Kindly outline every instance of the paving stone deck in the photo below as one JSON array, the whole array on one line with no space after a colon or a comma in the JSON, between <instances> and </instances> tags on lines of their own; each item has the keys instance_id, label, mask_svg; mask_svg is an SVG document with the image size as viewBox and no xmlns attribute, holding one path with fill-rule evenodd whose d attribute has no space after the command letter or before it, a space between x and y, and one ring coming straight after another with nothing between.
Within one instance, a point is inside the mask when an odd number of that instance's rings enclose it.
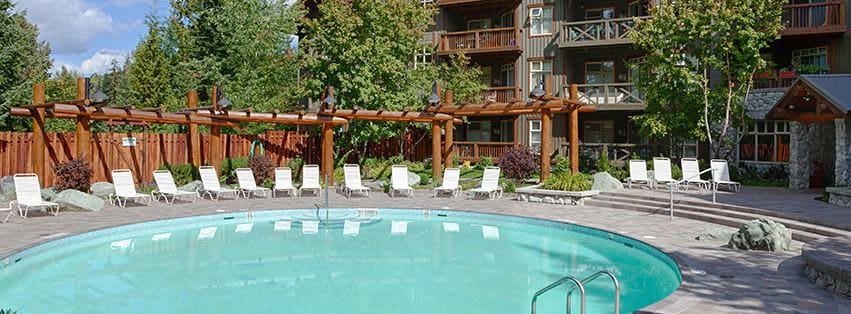
<instances>
[{"instance_id":1,"label":"paving stone deck","mask_svg":"<svg viewBox=\"0 0 851 314\"><path fill-rule=\"evenodd\" d=\"M673 295L645 309L643 313L851 313L851 300L834 295L812 283L804 274L800 242L794 242L792 251L777 253L736 251L723 247L723 243L695 241L694 237L706 228L730 228L687 219L668 220L666 216L649 214L635 211L590 207L541 204L517 202L508 197L495 201L439 198L431 199L429 193L419 190L414 199L400 198L392 199L385 195L376 193L370 198L347 199L337 194L331 196L330 207L448 208L452 209L516 215L571 222L618 232L647 242L670 254L680 265L685 282ZM25 220L15 217L0 227L0 257L57 237L113 226L159 219L216 213L216 210L233 211L297 208L313 208L313 204L322 201L317 196L304 198L254 199L247 201L200 201L196 203L169 205L157 203L149 207L139 206L122 208L109 207L100 212L84 213L61 213L59 217L45 216L32 217ZM793 206L786 204L798 200L793 195L789 201L771 200L772 203L782 203L791 210ZM735 197L741 199L747 192Z\"/></svg>"}]
</instances>

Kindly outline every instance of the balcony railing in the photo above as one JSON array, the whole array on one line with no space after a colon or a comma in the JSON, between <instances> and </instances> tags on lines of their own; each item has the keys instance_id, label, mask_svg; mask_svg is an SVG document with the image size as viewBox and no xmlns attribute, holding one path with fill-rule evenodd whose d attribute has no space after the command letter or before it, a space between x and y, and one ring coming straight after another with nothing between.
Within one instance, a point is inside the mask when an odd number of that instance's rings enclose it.
<instances>
[{"instance_id":1,"label":"balcony railing","mask_svg":"<svg viewBox=\"0 0 851 314\"><path fill-rule=\"evenodd\" d=\"M510 102L514 99L517 99L517 87L511 86L504 87L491 87L481 93L482 100L493 102Z\"/></svg>"},{"instance_id":2,"label":"balcony railing","mask_svg":"<svg viewBox=\"0 0 851 314\"><path fill-rule=\"evenodd\" d=\"M508 51L513 50L520 51L517 41L518 35L518 29L513 27L506 28L486 29L469 31L442 33L440 41L439 52L444 53L449 53L459 51L465 51L469 53Z\"/></svg>"},{"instance_id":3,"label":"balcony railing","mask_svg":"<svg viewBox=\"0 0 851 314\"><path fill-rule=\"evenodd\" d=\"M791 4L785 6L782 18L785 28L782 32L782 35L799 35L825 33L842 33L846 31L845 5L844 1L832 1L828 2L803 4Z\"/></svg>"},{"instance_id":4,"label":"balcony railing","mask_svg":"<svg viewBox=\"0 0 851 314\"><path fill-rule=\"evenodd\" d=\"M599 156L603 152L607 152L607 156L611 164L618 166L625 166L629 160L634 155L638 155L645 158L654 156L669 155L667 151L667 146L658 144L644 144L622 143L580 143L580 156ZM558 148L558 154L562 156L568 156L570 145L566 142L562 142Z\"/></svg>"},{"instance_id":5,"label":"balcony railing","mask_svg":"<svg viewBox=\"0 0 851 314\"><path fill-rule=\"evenodd\" d=\"M797 79L797 75L793 76L787 76L765 77L755 77L753 87L754 90L761 89L786 88L790 87Z\"/></svg>"},{"instance_id":6,"label":"balcony railing","mask_svg":"<svg viewBox=\"0 0 851 314\"><path fill-rule=\"evenodd\" d=\"M490 157L495 163L510 149L517 144L513 142L453 142L453 155L458 157L462 161L478 162L483 157Z\"/></svg>"},{"instance_id":7,"label":"balcony railing","mask_svg":"<svg viewBox=\"0 0 851 314\"><path fill-rule=\"evenodd\" d=\"M634 83L606 83L604 84L579 84L579 100L592 105L600 105L603 110L606 106L617 105L627 105L627 108L634 106L640 106L644 104L644 100L643 96L638 90ZM566 95L570 92L566 86L564 93Z\"/></svg>"},{"instance_id":8,"label":"balcony railing","mask_svg":"<svg viewBox=\"0 0 851 314\"><path fill-rule=\"evenodd\" d=\"M563 28L563 32L560 47L576 47L600 45L621 44L629 44L631 41L628 36L634 29L636 19L637 20L649 19L645 16L643 17L635 17L585 21L564 23Z\"/></svg>"}]
</instances>

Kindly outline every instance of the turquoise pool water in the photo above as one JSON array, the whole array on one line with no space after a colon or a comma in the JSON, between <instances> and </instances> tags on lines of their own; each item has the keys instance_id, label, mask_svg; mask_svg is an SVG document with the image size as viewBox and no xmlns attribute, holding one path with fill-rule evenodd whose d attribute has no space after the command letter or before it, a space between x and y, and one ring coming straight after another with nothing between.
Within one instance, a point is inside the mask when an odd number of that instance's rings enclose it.
<instances>
[{"instance_id":1,"label":"turquoise pool water","mask_svg":"<svg viewBox=\"0 0 851 314\"><path fill-rule=\"evenodd\" d=\"M14 308L20 313L453 313L528 313L533 292L568 274L581 278L600 270L614 271L621 283L622 313L630 312L663 299L678 287L682 278L673 260L643 242L603 231L569 224L506 216L449 211L370 209L341 209L331 211L329 225L317 223L315 210L292 210L226 214L150 222L102 230L50 242L8 257L0 268L0 308ZM588 313L612 313L612 283L600 279L587 287ZM564 313L566 288L557 288L539 299L538 313ZM578 313L578 297L575 293L574 313Z\"/></svg>"}]
</instances>

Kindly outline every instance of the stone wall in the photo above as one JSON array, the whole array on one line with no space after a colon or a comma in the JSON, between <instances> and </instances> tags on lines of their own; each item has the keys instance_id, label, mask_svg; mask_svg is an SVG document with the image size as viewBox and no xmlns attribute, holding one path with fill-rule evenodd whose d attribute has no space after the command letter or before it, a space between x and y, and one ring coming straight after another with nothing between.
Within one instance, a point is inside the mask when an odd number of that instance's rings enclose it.
<instances>
[{"instance_id":1,"label":"stone wall","mask_svg":"<svg viewBox=\"0 0 851 314\"><path fill-rule=\"evenodd\" d=\"M851 185L851 158L851 136L851 126L848 119L837 119L835 122L835 134L836 138L835 143L835 153L834 186L847 186Z\"/></svg>"},{"instance_id":2,"label":"stone wall","mask_svg":"<svg viewBox=\"0 0 851 314\"><path fill-rule=\"evenodd\" d=\"M814 162L820 162L823 164L826 178L825 185L833 185L834 170L836 169L836 123L801 123L790 120L790 142L789 183L791 188L804 189L809 187L809 178L813 171ZM841 126L844 130L844 121Z\"/></svg>"}]
</instances>

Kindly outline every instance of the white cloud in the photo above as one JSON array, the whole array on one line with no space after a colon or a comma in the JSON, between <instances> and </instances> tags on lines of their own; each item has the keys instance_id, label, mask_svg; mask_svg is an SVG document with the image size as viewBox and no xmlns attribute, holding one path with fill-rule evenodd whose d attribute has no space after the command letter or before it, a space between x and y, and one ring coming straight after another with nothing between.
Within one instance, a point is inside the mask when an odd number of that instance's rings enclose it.
<instances>
[{"instance_id":1,"label":"white cloud","mask_svg":"<svg viewBox=\"0 0 851 314\"><path fill-rule=\"evenodd\" d=\"M116 59L119 63L123 63L131 52L124 50L118 50L105 49L98 51L91 57L81 62L80 64L76 64L59 60L54 60L52 72L59 71L63 66L70 70L73 70L79 72L84 75L90 75L98 73L102 74L110 70L112 61Z\"/></svg>"},{"instance_id":2,"label":"white cloud","mask_svg":"<svg viewBox=\"0 0 851 314\"><path fill-rule=\"evenodd\" d=\"M149 4L153 2L152 0L111 0L110 3L117 6L121 7L125 7L134 6L140 4Z\"/></svg>"},{"instance_id":3,"label":"white cloud","mask_svg":"<svg viewBox=\"0 0 851 314\"><path fill-rule=\"evenodd\" d=\"M98 35L112 32L116 30L116 24L111 16L98 8L79 0L21 0L18 4L18 8L27 10L27 19L39 26L40 31L39 38L50 43L53 54L82 54Z\"/></svg>"}]
</instances>

